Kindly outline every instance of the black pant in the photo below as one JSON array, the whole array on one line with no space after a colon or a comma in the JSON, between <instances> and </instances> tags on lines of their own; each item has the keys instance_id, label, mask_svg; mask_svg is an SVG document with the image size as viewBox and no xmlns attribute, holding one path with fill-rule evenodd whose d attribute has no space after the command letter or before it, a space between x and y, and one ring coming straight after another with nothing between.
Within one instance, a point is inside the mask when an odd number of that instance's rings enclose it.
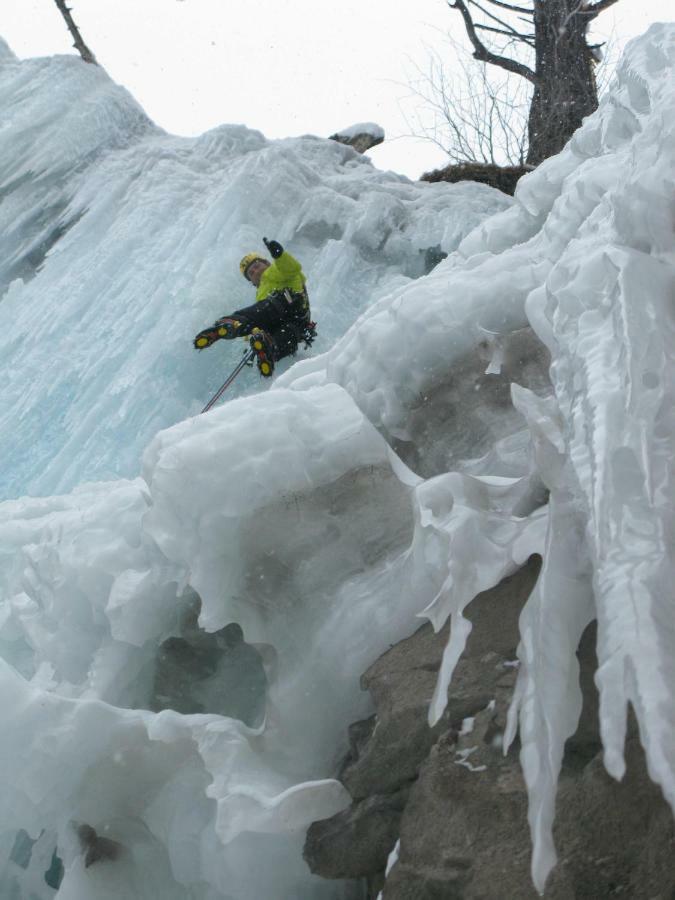
<instances>
[{"instance_id":1,"label":"black pant","mask_svg":"<svg viewBox=\"0 0 675 900\"><path fill-rule=\"evenodd\" d=\"M251 333L254 328L259 328L268 333L275 343L276 351L275 356L277 360L294 354L303 335L306 326L310 320L309 304L306 293L294 293L287 292L276 292L267 298L232 313L231 317L240 321L242 326L238 329L238 335L245 336Z\"/></svg>"}]
</instances>

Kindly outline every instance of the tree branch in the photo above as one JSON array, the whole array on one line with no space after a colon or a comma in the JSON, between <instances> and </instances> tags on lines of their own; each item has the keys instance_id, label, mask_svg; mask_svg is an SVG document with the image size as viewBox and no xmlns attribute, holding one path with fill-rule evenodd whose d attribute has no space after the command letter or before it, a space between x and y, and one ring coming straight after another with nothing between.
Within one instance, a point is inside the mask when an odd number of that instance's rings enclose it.
<instances>
[{"instance_id":1,"label":"tree branch","mask_svg":"<svg viewBox=\"0 0 675 900\"><path fill-rule=\"evenodd\" d=\"M514 31L506 31L489 26L486 25L476 24L475 28L493 33L497 33L510 38L515 38L534 47L535 35L524 35Z\"/></svg>"},{"instance_id":2,"label":"tree branch","mask_svg":"<svg viewBox=\"0 0 675 900\"><path fill-rule=\"evenodd\" d=\"M593 5L588 4L587 8L582 10L581 14L587 17L591 20L597 17L601 13L619 1L617 0L599 0Z\"/></svg>"},{"instance_id":3,"label":"tree branch","mask_svg":"<svg viewBox=\"0 0 675 900\"><path fill-rule=\"evenodd\" d=\"M463 18L467 34L474 48L473 56L478 60L492 64L525 78L536 85L537 81L535 73L527 66L509 58L493 54L480 40L477 34L472 17L463 0L455 0L451 2L447 0L449 8L459 10Z\"/></svg>"},{"instance_id":4,"label":"tree branch","mask_svg":"<svg viewBox=\"0 0 675 900\"><path fill-rule=\"evenodd\" d=\"M512 11L517 12L523 13L527 15L533 16L533 10L531 7L530 9L512 5L501 0L487 0L485 1L493 4L493 5L507 9Z\"/></svg>"},{"instance_id":5,"label":"tree branch","mask_svg":"<svg viewBox=\"0 0 675 900\"><path fill-rule=\"evenodd\" d=\"M55 0L57 7L61 13L74 40L74 46L78 51L83 60L87 63L98 65L98 63L95 56L85 43L70 13L70 9L66 5L65 0Z\"/></svg>"},{"instance_id":6,"label":"tree branch","mask_svg":"<svg viewBox=\"0 0 675 900\"><path fill-rule=\"evenodd\" d=\"M504 21L488 11L481 6L478 0L467 0L468 3L474 6L490 19L509 31L515 36L519 35L509 23ZM484 26L475 26L478 27L486 27Z\"/></svg>"}]
</instances>

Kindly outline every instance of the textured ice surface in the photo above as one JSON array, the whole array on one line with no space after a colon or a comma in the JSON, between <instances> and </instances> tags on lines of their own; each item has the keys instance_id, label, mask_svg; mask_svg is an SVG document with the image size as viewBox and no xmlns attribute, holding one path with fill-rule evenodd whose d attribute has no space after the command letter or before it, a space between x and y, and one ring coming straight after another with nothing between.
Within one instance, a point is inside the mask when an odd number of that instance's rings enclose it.
<instances>
[{"instance_id":1,"label":"textured ice surface","mask_svg":"<svg viewBox=\"0 0 675 900\"><path fill-rule=\"evenodd\" d=\"M527 312L534 327L551 352L556 405L551 409L522 393L519 402L537 437L540 473L552 492L550 528L543 574L523 616L519 700L524 769L532 799L530 817L535 837L534 875L539 887L555 858L550 836L555 787L564 739L575 729L579 700L573 651L585 623L597 616L601 732L608 772L620 779L625 771L623 751L628 703L634 708L651 775L675 808L675 561L673 536L673 491L675 487L675 258L672 223L675 158L675 28L654 25L644 39L632 43L619 67L612 92L550 168L577 160L558 203L563 211L586 206L589 212L575 236L556 260L545 283L528 297Z\"/></svg>"},{"instance_id":2,"label":"textured ice surface","mask_svg":"<svg viewBox=\"0 0 675 900\"><path fill-rule=\"evenodd\" d=\"M381 293L423 274L441 254L451 252L476 223L513 202L496 190L475 184L431 186L375 169L369 161L337 142L310 137L271 141L243 126L221 126L195 139L172 137L154 126L127 92L112 83L102 70L71 56L17 62L8 53L0 58L0 156L0 296L0 356L3 368L3 403L0 412L0 497L49 494L66 490L87 479L137 475L141 451L157 431L201 409L241 357L243 342L220 343L206 352L194 353L191 336L221 315L254 301L251 288L240 276L237 262L248 250L264 251L262 236L279 238L303 264L319 334L315 349L327 348ZM255 373L246 370L229 393L257 392L265 387Z\"/></svg>"},{"instance_id":3,"label":"textured ice surface","mask_svg":"<svg viewBox=\"0 0 675 900\"><path fill-rule=\"evenodd\" d=\"M320 775L334 771L346 723L368 711L357 678L372 656L409 631L416 609L408 589L408 548L413 527L408 487L392 471L389 448L340 388L260 396L255 405L244 398L159 435L146 454L143 480L86 485L60 498L9 501L0 506L3 685L3 708L14 724L2 747L0 822L14 834L20 829L35 837L47 828L67 867L63 890L84 877L72 832L82 822L122 844L128 884L142 883L144 865L155 865L196 897L334 896L336 889L311 879L300 858L301 837L310 821L336 812L349 801L342 786ZM160 642L179 633L187 582L202 596L202 625L213 631L233 620L241 623L248 641L273 648L277 658L270 679L267 720L259 730L220 716L149 712L154 667ZM268 850L274 865L251 876L251 859ZM251 425L262 415L277 438L269 445ZM208 884L225 893L207 894Z\"/></svg>"},{"instance_id":4,"label":"textured ice surface","mask_svg":"<svg viewBox=\"0 0 675 900\"><path fill-rule=\"evenodd\" d=\"M674 272L672 185L675 172L675 27L656 26L629 46L610 94L563 151L522 181L513 203L477 186L417 185L374 168L347 148L311 137L272 142L242 127L222 127L194 141L165 136L105 74L70 58L17 62L0 43L0 103L11 112L2 121L1 277L2 445L5 503L0 504L0 683L7 726L0 737L0 879L22 900L55 896L44 877L57 855L65 870L59 900L156 897L198 900L346 900L350 888L310 877L299 855L306 823L338 811L349 799L332 776L345 748L346 725L371 711L357 681L368 664L426 617L438 628L451 616L453 625L429 716L436 721L468 632L465 605L536 552L544 556L541 576L522 616L519 678L508 731L519 727L534 846L533 878L540 889L556 857L550 833L563 743L576 726L580 699L574 650L586 623L597 617L601 725L608 771L621 777L627 705L635 710L651 774L675 806L675 618L673 614ZM235 268L239 255L273 232L304 261L322 337L317 352L283 371L267 391L250 378L229 401L204 416L192 416L238 354L223 344L197 356L190 346L191 333L249 295ZM266 678L265 719L257 728L218 713L232 622L238 623ZM120 848L118 857L86 867L82 825ZM450 255L425 276L439 248ZM180 701L191 710L152 712ZM118 473L134 478L83 483ZM180 674L198 693L181 693Z\"/></svg>"}]
</instances>

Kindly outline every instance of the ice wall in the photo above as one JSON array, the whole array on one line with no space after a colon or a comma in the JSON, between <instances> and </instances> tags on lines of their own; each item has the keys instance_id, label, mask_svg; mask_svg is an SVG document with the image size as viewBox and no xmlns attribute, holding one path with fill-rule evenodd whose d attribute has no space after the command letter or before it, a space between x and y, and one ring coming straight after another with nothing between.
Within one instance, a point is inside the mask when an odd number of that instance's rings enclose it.
<instances>
[{"instance_id":1,"label":"ice wall","mask_svg":"<svg viewBox=\"0 0 675 900\"><path fill-rule=\"evenodd\" d=\"M430 276L410 278L419 249L438 241L432 211L457 195L425 191L317 139L269 143L247 130L220 129L196 142L176 142L142 122L143 137L82 170L82 206L103 231L93 246L77 220L57 243L31 281L11 285L0 307L25 349L29 309L78 261L78 245L110 276L109 299L126 311L120 326L120 432L105 434L108 396L91 391L90 443L76 429L69 444L41 442L16 477L52 485L118 465L142 473L135 480L89 483L61 496L15 499L0 505L1 688L11 723L0 739L0 867L22 897L55 895L43 877L55 846L65 870L59 898L100 900L124 886L130 896L234 900L347 898L351 888L312 880L299 858L306 823L340 808L346 799L333 776L349 722L369 713L357 681L365 666L427 616L437 628L451 615L453 628L429 716L436 720L469 629L463 607L537 551L545 557L541 577L522 617L519 680L507 740L519 724L534 846L533 878L540 889L555 858L550 832L562 745L575 726L579 702L575 650L585 623L597 617L601 722L608 772L620 778L627 705L634 707L651 775L675 806L675 641L673 609L673 392L675 252L672 223L675 26L654 26L627 49L611 92L562 153L522 181L513 203L463 238ZM222 241L226 265L196 226L183 237L185 266L210 286L188 315L219 312L217 292L236 267L235 245L269 230L264 212L271 203L284 223L271 183L292 184L294 227L288 232L322 291L349 290L353 271L372 274L358 301L322 305L333 346L281 373L270 389L234 399L204 416L181 418L195 406L204 360L174 351L174 425L153 437L142 459L134 457L152 409L163 416L167 378L141 378L143 353L150 373L159 371L126 288L137 276L103 222L102 208L128 210L117 222L132 258L135 239L158 252L163 239L136 234L157 202L155 229L173 231L174 220L140 175L131 194L121 193L132 152L153 172L148 147L169 156L162 192L174 196L209 170L195 146L224 153L222 141L236 143L227 169L218 167L190 222L212 223L211 242ZM251 727L213 710L217 681L184 656L184 672L205 686L201 713L154 712L160 648L218 637L234 621L264 660L268 686L265 723ZM20 355L14 388L36 415L32 384L43 378L49 333L36 337L35 360ZM120 848L116 859L87 867L82 823ZM166 347L177 347L189 329L176 303L160 318ZM202 205L232 180L232 230L224 237L230 209ZM98 339L93 347L110 366L112 348ZM5 54L0 62L13 78L22 67ZM255 170L262 188L236 204L251 183ZM394 208L410 214L396 230ZM157 278L166 262L147 263ZM129 410L140 434L127 432ZM67 448L79 462L69 472Z\"/></svg>"},{"instance_id":2,"label":"ice wall","mask_svg":"<svg viewBox=\"0 0 675 900\"><path fill-rule=\"evenodd\" d=\"M4 389L0 413L1 497L47 495L69 489L85 480L138 475L141 451L156 432L201 409L242 356L241 341L197 354L191 337L217 317L253 301L252 291L237 270L240 257L254 248L263 251L262 236L281 239L304 264L319 337L315 350L327 348L377 296L424 273L431 259L452 251L473 226L513 201L497 191L478 185L443 185L438 189L375 169L367 158L336 142L309 137L272 141L243 126L224 125L195 139L174 138L154 126L126 91L113 84L102 70L71 56L17 61L6 47L0 62L0 156L0 351ZM252 372L245 372L230 393L256 393L267 386Z\"/></svg>"}]
</instances>

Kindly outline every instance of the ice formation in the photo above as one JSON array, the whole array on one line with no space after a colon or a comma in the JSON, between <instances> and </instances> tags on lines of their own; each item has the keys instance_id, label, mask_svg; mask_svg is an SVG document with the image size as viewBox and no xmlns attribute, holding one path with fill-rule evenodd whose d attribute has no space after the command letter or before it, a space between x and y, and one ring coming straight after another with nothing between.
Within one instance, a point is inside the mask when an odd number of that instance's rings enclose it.
<instances>
[{"instance_id":1,"label":"ice formation","mask_svg":"<svg viewBox=\"0 0 675 900\"><path fill-rule=\"evenodd\" d=\"M586 623L597 617L601 729L608 772L621 778L628 703L634 708L651 775L675 807L675 619L673 615L674 261L672 186L675 169L675 26L657 25L628 47L608 95L563 151L521 181L514 202L478 185L421 185L376 169L348 148L313 137L271 142L243 127L224 126L195 140L168 137L98 70L69 57L18 62L0 42L3 172L0 187L3 502L0 506L0 682L7 724L0 739L0 878L21 898L86 900L123 896L228 900L347 898L350 888L310 877L300 855L305 826L349 802L333 774L345 746L346 725L369 712L357 680L368 664L426 617L438 628L451 616L453 624L429 718L437 720L470 625L462 613L468 602L536 552L544 556L542 574L521 618L520 664L509 738L518 726L529 793L534 883L541 889L556 857L550 834L564 739L575 729L579 705L575 650ZM251 378L207 416L194 415L237 355L223 343L197 356L189 336L246 297L236 260L265 234L284 240L306 267L323 350L286 367L268 390ZM261 721L233 716L222 693L232 622L242 626L249 667L265 684ZM183 668L200 688L186 695L175 674ZM109 848L116 859L86 864Z\"/></svg>"},{"instance_id":2,"label":"ice formation","mask_svg":"<svg viewBox=\"0 0 675 900\"><path fill-rule=\"evenodd\" d=\"M7 371L0 414L1 496L46 495L68 490L85 480L137 475L142 451L157 431L199 411L242 356L238 342L195 355L190 337L225 313L253 302L251 287L239 276L238 261L249 250L263 251L263 235L288 243L308 274L313 316L319 324L318 350L329 346L376 297L420 275L488 215L511 204L510 198L477 185L446 186L440 191L379 170L349 147L312 137L272 141L243 126L223 126L194 139L170 137L152 124L125 90L111 83L103 71L70 56L16 62L6 47L0 72L0 106L3 110L0 227L0 356ZM258 380L239 378L232 393L260 391Z\"/></svg>"}]
</instances>

